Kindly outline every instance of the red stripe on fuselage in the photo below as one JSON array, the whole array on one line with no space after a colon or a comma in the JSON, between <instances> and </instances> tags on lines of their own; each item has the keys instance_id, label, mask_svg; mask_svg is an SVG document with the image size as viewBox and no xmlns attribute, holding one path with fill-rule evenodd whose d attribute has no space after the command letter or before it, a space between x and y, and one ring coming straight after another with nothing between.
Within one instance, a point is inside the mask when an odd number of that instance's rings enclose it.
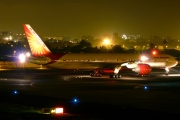
<instances>
[{"instance_id":1,"label":"red stripe on fuselage","mask_svg":"<svg viewBox=\"0 0 180 120\"><path fill-rule=\"evenodd\" d=\"M46 65L54 63L66 54L66 53L62 54L48 54L44 56L47 57L51 59L51 62L50 62L44 65Z\"/></svg>"}]
</instances>

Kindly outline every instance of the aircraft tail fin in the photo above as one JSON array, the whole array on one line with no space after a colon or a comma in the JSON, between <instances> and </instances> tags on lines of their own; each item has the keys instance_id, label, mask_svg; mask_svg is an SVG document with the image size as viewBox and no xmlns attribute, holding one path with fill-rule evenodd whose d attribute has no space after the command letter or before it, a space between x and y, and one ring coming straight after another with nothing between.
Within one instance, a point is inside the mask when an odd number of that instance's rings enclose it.
<instances>
[{"instance_id":1,"label":"aircraft tail fin","mask_svg":"<svg viewBox=\"0 0 180 120\"><path fill-rule=\"evenodd\" d=\"M42 56L46 56L50 54L51 54L51 52L42 40L36 33L29 24L24 24L23 27L24 25L24 30L29 44L31 52L32 55L38 57Z\"/></svg>"}]
</instances>

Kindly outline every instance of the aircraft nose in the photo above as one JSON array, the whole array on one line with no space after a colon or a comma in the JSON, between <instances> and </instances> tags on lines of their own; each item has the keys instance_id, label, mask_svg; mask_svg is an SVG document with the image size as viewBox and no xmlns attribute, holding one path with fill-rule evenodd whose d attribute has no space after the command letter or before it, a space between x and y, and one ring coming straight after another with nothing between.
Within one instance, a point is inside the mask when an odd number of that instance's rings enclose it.
<instances>
[{"instance_id":1,"label":"aircraft nose","mask_svg":"<svg viewBox=\"0 0 180 120\"><path fill-rule=\"evenodd\" d=\"M180 61L176 60L176 65L180 63L178 62Z\"/></svg>"},{"instance_id":2,"label":"aircraft nose","mask_svg":"<svg viewBox=\"0 0 180 120\"><path fill-rule=\"evenodd\" d=\"M173 67L177 65L179 63L178 60L175 60L175 63Z\"/></svg>"}]
</instances>

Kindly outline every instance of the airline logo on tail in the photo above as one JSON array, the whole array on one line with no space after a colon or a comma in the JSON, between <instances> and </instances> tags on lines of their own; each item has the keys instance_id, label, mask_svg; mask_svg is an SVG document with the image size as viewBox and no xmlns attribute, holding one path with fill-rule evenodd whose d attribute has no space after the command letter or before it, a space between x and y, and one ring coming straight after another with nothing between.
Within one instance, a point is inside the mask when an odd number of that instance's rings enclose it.
<instances>
[{"instance_id":1,"label":"airline logo on tail","mask_svg":"<svg viewBox=\"0 0 180 120\"><path fill-rule=\"evenodd\" d=\"M28 41L31 51L31 52L33 56L38 56L36 57L41 56L46 56L50 54L51 54L51 52L44 43L41 39L31 27L30 25L26 24L24 24L24 27L25 33L27 37Z\"/></svg>"}]
</instances>

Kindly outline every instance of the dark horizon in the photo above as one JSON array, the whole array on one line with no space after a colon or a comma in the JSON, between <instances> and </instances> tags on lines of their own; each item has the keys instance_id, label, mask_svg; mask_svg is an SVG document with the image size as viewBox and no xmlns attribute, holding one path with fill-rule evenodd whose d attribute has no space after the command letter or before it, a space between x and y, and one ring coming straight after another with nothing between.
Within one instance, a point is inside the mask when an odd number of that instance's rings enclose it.
<instances>
[{"instance_id":1,"label":"dark horizon","mask_svg":"<svg viewBox=\"0 0 180 120\"><path fill-rule=\"evenodd\" d=\"M11 1L9 0L5 1L1 1L0 7L1 17L0 31L4 31L8 30L17 33L23 33L23 24L30 24L37 33L42 36L55 36L62 35L69 36L73 38L79 38L85 35L91 35L95 37L100 37L106 34L111 35L116 32L120 35L124 34L131 35L138 35L147 36L151 35L166 36L170 36L174 38L180 38L180 17L179 13L180 9L180 1L174 0L169 0L165 1L161 0L145 0L147 1L139 0L110 0L106 1L102 0L95 1L73 0L53 0L43 1L41 0L37 1L33 0L29 1L19 0Z\"/></svg>"}]
</instances>

